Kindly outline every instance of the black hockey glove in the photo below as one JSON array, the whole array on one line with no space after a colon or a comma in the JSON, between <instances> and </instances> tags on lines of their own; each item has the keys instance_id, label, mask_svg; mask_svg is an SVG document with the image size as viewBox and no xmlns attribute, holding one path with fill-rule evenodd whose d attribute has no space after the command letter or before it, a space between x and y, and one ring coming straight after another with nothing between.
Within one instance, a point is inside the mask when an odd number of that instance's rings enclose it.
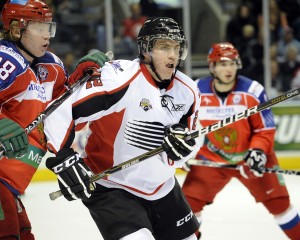
<instances>
[{"instance_id":1,"label":"black hockey glove","mask_svg":"<svg viewBox=\"0 0 300 240\"><path fill-rule=\"evenodd\" d=\"M4 118L0 120L0 143L3 148L4 154L7 158L11 159L12 158L21 157L25 154L27 153L28 149L29 143L27 135L22 127L17 123L7 118Z\"/></svg>"},{"instance_id":2,"label":"black hockey glove","mask_svg":"<svg viewBox=\"0 0 300 240\"><path fill-rule=\"evenodd\" d=\"M51 157L46 160L46 167L52 171L57 174L59 186L62 193L66 199L70 201L78 199L86 199L90 197L92 192L96 187L95 183L90 183L89 179L93 175L90 169L86 165L83 160L73 149L69 148L65 148L60 150L55 157Z\"/></svg>"},{"instance_id":3,"label":"black hockey glove","mask_svg":"<svg viewBox=\"0 0 300 240\"><path fill-rule=\"evenodd\" d=\"M162 145L163 150L166 152L169 158L175 161L177 161L187 156L193 151L196 144L194 139L185 140L184 137L189 133L189 129L182 124L178 123L173 125L167 129L163 144Z\"/></svg>"},{"instance_id":4,"label":"black hockey glove","mask_svg":"<svg viewBox=\"0 0 300 240\"><path fill-rule=\"evenodd\" d=\"M248 179L251 178L261 177L263 176L263 172L262 169L264 169L267 161L265 153L262 150L258 149L249 149L249 150L245 157L245 163L240 166L240 172L243 177Z\"/></svg>"}]
</instances>

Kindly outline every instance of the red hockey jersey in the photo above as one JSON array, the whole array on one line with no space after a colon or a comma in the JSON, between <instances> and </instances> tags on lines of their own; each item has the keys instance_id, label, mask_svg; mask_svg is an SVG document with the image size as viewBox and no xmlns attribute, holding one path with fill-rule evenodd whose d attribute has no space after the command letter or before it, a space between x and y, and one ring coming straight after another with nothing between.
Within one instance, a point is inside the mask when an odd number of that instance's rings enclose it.
<instances>
[{"instance_id":1,"label":"red hockey jersey","mask_svg":"<svg viewBox=\"0 0 300 240\"><path fill-rule=\"evenodd\" d=\"M63 64L57 56L47 51L43 57L35 59L31 65L21 54L14 44L8 41L1 40L0 43L0 103L1 107L0 112L0 118L8 118L15 121L25 128L42 112L44 111L48 103L53 99L61 95L66 89L65 84L67 76ZM46 151L46 147L42 124L29 134L29 139L30 145L28 153L20 159L7 159L4 155L0 161L0 179L9 185L15 193L23 193L32 178L42 159Z\"/></svg>"},{"instance_id":2,"label":"red hockey jersey","mask_svg":"<svg viewBox=\"0 0 300 240\"><path fill-rule=\"evenodd\" d=\"M272 152L274 146L275 126L273 116L271 109L268 109L241 120L208 134L204 138L204 143L197 155L197 159L208 159L212 161L223 163L238 163L242 161L249 148L258 148L262 150L267 154ZM212 77L197 80L197 84L202 97L201 105L199 113L200 124L205 127L257 105L268 100L264 88L257 81L253 81L243 76L238 76L236 84L234 88L223 101L215 92L212 85Z\"/></svg>"}]
</instances>

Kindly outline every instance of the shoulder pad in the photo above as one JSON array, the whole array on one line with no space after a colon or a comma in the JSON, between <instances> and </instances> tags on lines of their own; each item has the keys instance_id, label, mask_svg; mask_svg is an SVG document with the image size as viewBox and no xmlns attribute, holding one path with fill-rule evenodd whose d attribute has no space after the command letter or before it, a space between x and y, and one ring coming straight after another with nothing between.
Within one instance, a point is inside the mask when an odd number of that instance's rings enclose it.
<instances>
[{"instance_id":1,"label":"shoulder pad","mask_svg":"<svg viewBox=\"0 0 300 240\"><path fill-rule=\"evenodd\" d=\"M212 91L211 84L211 83L213 79L212 75L207 77L199 79L196 80L196 82L200 92L203 93L208 93Z\"/></svg>"},{"instance_id":2,"label":"shoulder pad","mask_svg":"<svg viewBox=\"0 0 300 240\"><path fill-rule=\"evenodd\" d=\"M0 90L6 89L8 87L13 83L17 76L24 72L28 68L29 64L27 60L21 55L12 48L1 44L0 49L0 66L1 70L0 81Z\"/></svg>"},{"instance_id":3,"label":"shoulder pad","mask_svg":"<svg viewBox=\"0 0 300 240\"><path fill-rule=\"evenodd\" d=\"M63 62L61 60L58 56L48 51L47 51L44 56L41 57L36 60L37 63L53 63L51 64L55 63L59 65L63 68L64 68Z\"/></svg>"},{"instance_id":4,"label":"shoulder pad","mask_svg":"<svg viewBox=\"0 0 300 240\"><path fill-rule=\"evenodd\" d=\"M239 75L238 78L238 84L236 90L237 91L243 91L248 93L253 96L261 102L266 101L267 96L266 95L264 87L258 82L254 80L248 78L244 76Z\"/></svg>"}]
</instances>

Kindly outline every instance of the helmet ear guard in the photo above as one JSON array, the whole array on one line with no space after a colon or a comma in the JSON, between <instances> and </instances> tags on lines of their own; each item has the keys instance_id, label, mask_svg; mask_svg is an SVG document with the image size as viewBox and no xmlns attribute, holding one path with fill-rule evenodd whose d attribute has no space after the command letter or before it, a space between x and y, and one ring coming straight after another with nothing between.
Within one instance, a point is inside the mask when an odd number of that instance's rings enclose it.
<instances>
[{"instance_id":1,"label":"helmet ear guard","mask_svg":"<svg viewBox=\"0 0 300 240\"><path fill-rule=\"evenodd\" d=\"M158 17L156 18L150 18L146 20L138 35L138 44L139 58L143 59L145 53L151 52L156 40L161 39L166 39L174 41L180 43L179 59L183 60L186 58L188 49L186 37L185 37L182 29L174 19L165 17Z\"/></svg>"}]
</instances>

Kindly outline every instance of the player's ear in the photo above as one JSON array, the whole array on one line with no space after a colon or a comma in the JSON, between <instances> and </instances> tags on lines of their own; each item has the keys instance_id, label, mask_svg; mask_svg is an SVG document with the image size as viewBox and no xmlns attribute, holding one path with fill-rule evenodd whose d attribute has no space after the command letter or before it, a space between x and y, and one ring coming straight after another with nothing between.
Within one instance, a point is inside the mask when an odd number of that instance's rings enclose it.
<instances>
[{"instance_id":1,"label":"player's ear","mask_svg":"<svg viewBox=\"0 0 300 240\"><path fill-rule=\"evenodd\" d=\"M149 63L151 60L150 53L148 52L144 53L143 52L144 60L145 62Z\"/></svg>"},{"instance_id":2,"label":"player's ear","mask_svg":"<svg viewBox=\"0 0 300 240\"><path fill-rule=\"evenodd\" d=\"M15 39L20 39L21 35L21 31L20 27L15 25L16 26L12 26L10 32L11 30L11 36Z\"/></svg>"},{"instance_id":3,"label":"player's ear","mask_svg":"<svg viewBox=\"0 0 300 240\"><path fill-rule=\"evenodd\" d=\"M214 63L210 63L209 66L209 71L212 72L214 71L215 65Z\"/></svg>"}]
</instances>

